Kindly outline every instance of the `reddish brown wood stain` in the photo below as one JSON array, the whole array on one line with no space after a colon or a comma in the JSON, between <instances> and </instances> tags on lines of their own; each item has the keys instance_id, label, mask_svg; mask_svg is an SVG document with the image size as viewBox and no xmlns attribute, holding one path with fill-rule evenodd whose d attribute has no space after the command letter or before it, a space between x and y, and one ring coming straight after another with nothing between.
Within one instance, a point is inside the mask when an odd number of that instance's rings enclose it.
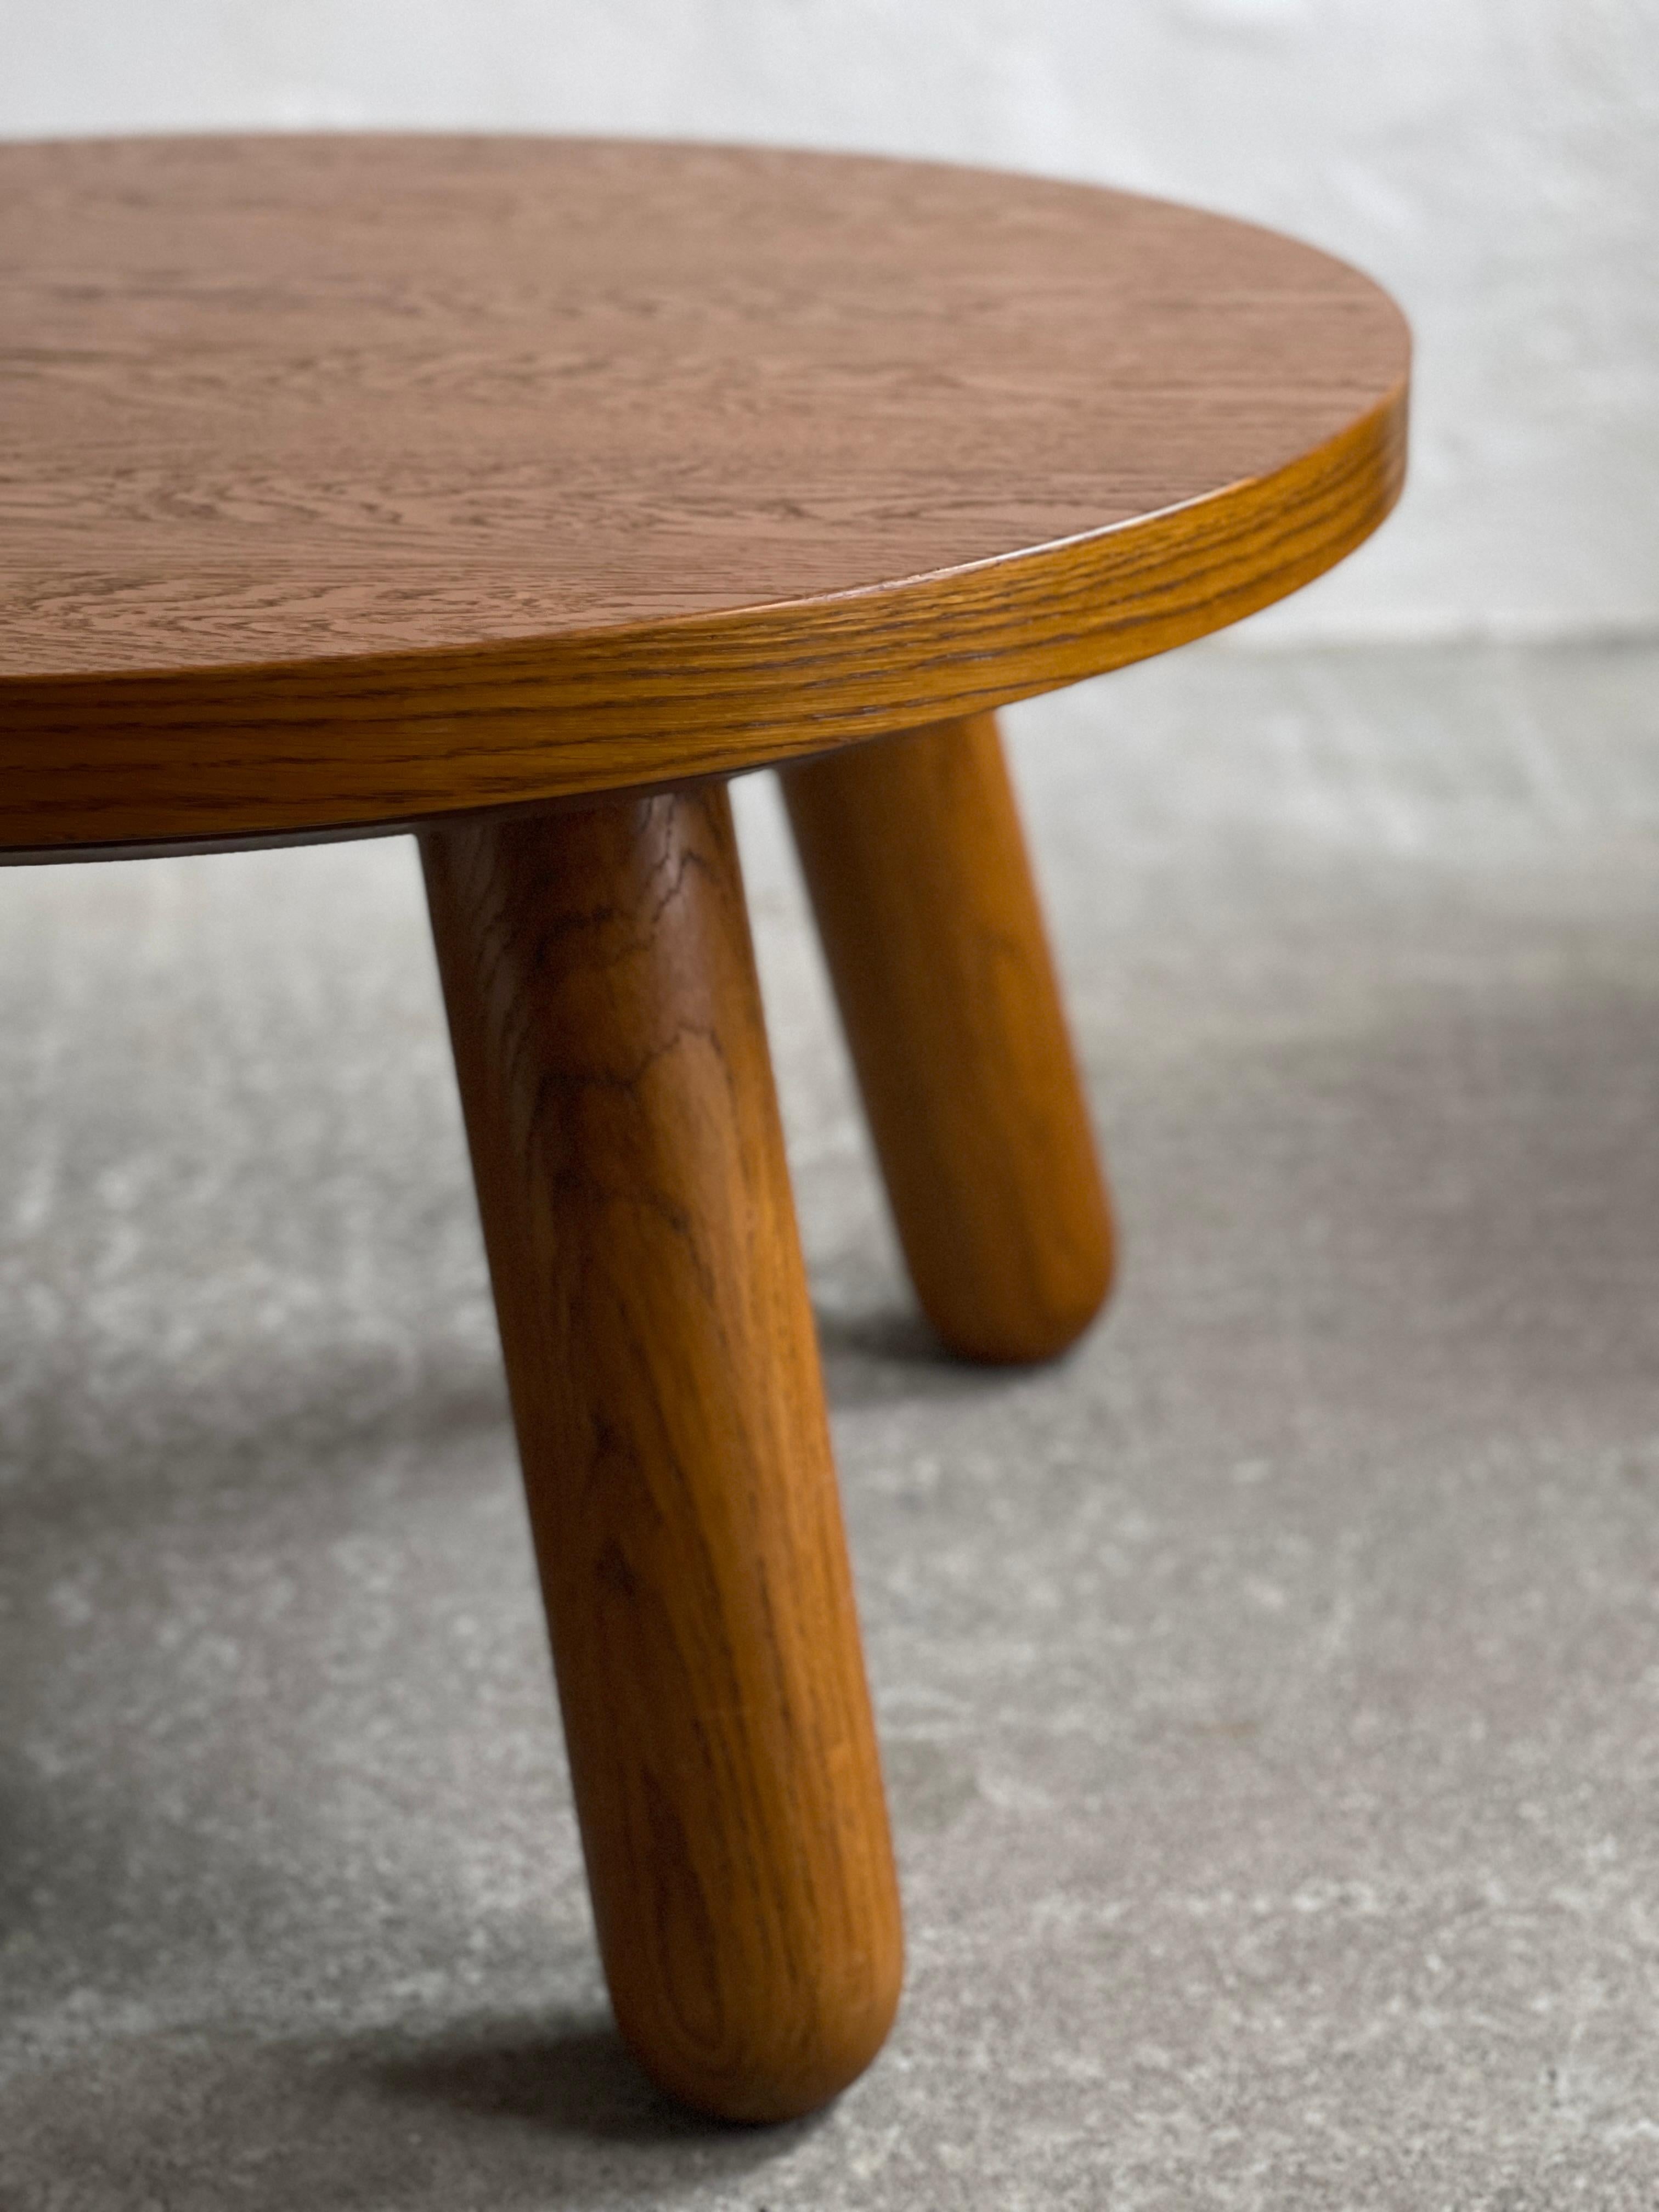
<instances>
[{"instance_id":1,"label":"reddish brown wood stain","mask_svg":"<svg viewBox=\"0 0 1659 2212\"><path fill-rule=\"evenodd\" d=\"M1106 191L957 169L842 157L598 142L343 137L79 143L0 147L0 848L205 840L369 827L459 810L728 771L983 708L1178 644L1296 587L1347 551L1385 513L1401 479L1407 339L1395 309L1366 279L1308 248L1221 218Z\"/></svg>"},{"instance_id":2,"label":"reddish brown wood stain","mask_svg":"<svg viewBox=\"0 0 1659 2212\"><path fill-rule=\"evenodd\" d=\"M1407 338L1391 303L1355 271L1250 227L1119 194L962 170L840 157L594 142L333 137L0 146L0 856L422 827L422 850L606 1971L623 2032L664 2086L714 2112L757 2120L805 2111L848 2081L880 2045L897 1998L902 1948L896 1891L808 1304L724 789L642 791L790 762L789 803L900 1227L923 1302L956 1348L989 1359L1048 1356L1095 1311L1110 1275L1110 1224L990 708L1217 629L1330 567L1388 511L1403 469Z\"/></svg>"},{"instance_id":3,"label":"reddish brown wood stain","mask_svg":"<svg viewBox=\"0 0 1659 2212\"><path fill-rule=\"evenodd\" d=\"M994 718L988 715L820 757L790 769L784 781L790 816L896 1224L920 1301L946 1344L963 1357L1022 1363L1052 1357L1072 1343L1102 1305L1112 1273L1112 1231L1088 1118Z\"/></svg>"},{"instance_id":4,"label":"reddish brown wood stain","mask_svg":"<svg viewBox=\"0 0 1659 2212\"><path fill-rule=\"evenodd\" d=\"M811 2108L846 2084L878 2048L897 2000L902 1948L897 1897L819 1374L726 793L613 802L544 821L471 822L425 835L427 879L558 1676L570 1763L606 1974L623 2032L659 2081L690 2102L738 2119L772 2119Z\"/></svg>"}]
</instances>

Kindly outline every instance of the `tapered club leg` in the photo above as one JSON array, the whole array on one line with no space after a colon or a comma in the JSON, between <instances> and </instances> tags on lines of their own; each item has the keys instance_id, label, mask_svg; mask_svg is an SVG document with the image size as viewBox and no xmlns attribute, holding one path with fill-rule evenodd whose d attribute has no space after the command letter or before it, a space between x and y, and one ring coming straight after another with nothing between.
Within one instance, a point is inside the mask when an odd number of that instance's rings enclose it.
<instances>
[{"instance_id":1,"label":"tapered club leg","mask_svg":"<svg viewBox=\"0 0 1659 2212\"><path fill-rule=\"evenodd\" d=\"M1066 1348L1098 1310L1110 1284L1114 1253L1109 1206L995 720L988 714L820 757L783 773L786 799L898 1231L921 1304L947 1346L969 1358L1014 1362L1041 1360Z\"/></svg>"},{"instance_id":2,"label":"tapered club leg","mask_svg":"<svg viewBox=\"0 0 1659 2212\"><path fill-rule=\"evenodd\" d=\"M893 1865L819 1375L727 799L720 787L526 820L465 823L422 834L428 890L495 1294L601 1949L620 2027L647 2070L682 2100L730 2118L773 2120L813 2108L859 2074L882 2042L896 2002L902 1949Z\"/></svg>"}]
</instances>

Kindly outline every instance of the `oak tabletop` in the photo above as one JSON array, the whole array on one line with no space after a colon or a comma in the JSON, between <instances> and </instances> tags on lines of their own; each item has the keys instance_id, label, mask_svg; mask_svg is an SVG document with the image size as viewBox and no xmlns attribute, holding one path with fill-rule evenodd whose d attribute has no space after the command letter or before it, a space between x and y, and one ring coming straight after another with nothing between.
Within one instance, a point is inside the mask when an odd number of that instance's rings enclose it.
<instances>
[{"instance_id":1,"label":"oak tabletop","mask_svg":"<svg viewBox=\"0 0 1659 2212\"><path fill-rule=\"evenodd\" d=\"M332 832L738 769L1001 703L1183 642L1291 591L1352 549L1393 503L1402 472L1408 341L1399 311L1366 277L1312 249L1233 220L1102 189L956 167L845 156L646 142L337 135L61 142L0 148L0 847L54 849Z\"/></svg>"}]
</instances>

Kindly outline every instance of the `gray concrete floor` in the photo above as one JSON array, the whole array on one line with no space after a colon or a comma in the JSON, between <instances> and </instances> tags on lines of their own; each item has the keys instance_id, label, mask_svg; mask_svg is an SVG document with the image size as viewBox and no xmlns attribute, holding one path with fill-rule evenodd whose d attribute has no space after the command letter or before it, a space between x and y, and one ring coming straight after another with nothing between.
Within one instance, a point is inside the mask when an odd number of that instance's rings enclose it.
<instances>
[{"instance_id":1,"label":"gray concrete floor","mask_svg":"<svg viewBox=\"0 0 1659 2212\"><path fill-rule=\"evenodd\" d=\"M1066 1364L1029 1376L964 1372L933 1356L900 1279L769 788L744 787L746 845L902 1856L913 1963L890 2051L827 2116L773 2133L707 2128L665 2106L616 2045L598 1976L412 850L405 844L5 875L0 888L0 2204L9 2212L572 2208L1421 2208L1423 2212L1652 2211L1659 2181L1659 651L1401 650L1278 656L1204 647L1014 714L1017 758L1122 1216L1126 1265L1111 1316Z\"/></svg>"}]
</instances>

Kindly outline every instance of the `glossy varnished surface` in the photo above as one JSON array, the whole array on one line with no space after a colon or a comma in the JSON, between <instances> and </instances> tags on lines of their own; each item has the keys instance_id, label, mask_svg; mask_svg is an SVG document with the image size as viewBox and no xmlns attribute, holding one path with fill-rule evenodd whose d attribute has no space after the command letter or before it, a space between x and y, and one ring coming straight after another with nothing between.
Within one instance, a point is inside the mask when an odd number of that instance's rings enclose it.
<instances>
[{"instance_id":1,"label":"glossy varnished surface","mask_svg":"<svg viewBox=\"0 0 1659 2212\"><path fill-rule=\"evenodd\" d=\"M1223 219L1098 191L956 169L835 157L589 142L337 137L72 143L0 148L0 847L61 846L325 830L728 769L982 707L1145 655L1236 618L1340 559L1386 512L1400 479L1407 343L1397 312L1365 279L1306 248Z\"/></svg>"}]
</instances>

